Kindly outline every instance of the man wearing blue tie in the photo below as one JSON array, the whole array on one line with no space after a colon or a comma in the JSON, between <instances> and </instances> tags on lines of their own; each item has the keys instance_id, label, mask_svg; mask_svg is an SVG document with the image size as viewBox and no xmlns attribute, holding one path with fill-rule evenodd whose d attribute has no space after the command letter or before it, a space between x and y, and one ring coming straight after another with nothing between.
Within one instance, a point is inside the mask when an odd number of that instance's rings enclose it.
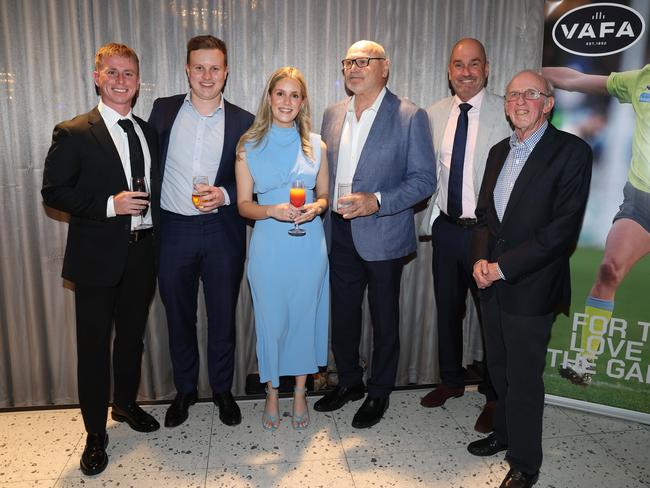
<instances>
[{"instance_id":1,"label":"man wearing blue tie","mask_svg":"<svg viewBox=\"0 0 650 488\"><path fill-rule=\"evenodd\" d=\"M477 288L472 276L469 249L472 232L476 222L475 207L484 173L487 154L491 147L511 133L503 109L503 99L485 90L490 67L483 46L477 39L466 38L457 42L452 49L448 66L448 78L455 95L438 101L428 109L433 138L439 184L437 192L431 199L420 228L420 235L432 235L432 263L437 314L438 352L441 383L421 400L422 406L429 408L443 406L448 399L463 396L465 388L463 361L463 320L466 314L466 301L469 290L478 310ZM496 397L487 373L478 389L486 395L487 401L475 425L477 431L485 433L492 431L492 416L496 403Z\"/></svg>"}]
</instances>

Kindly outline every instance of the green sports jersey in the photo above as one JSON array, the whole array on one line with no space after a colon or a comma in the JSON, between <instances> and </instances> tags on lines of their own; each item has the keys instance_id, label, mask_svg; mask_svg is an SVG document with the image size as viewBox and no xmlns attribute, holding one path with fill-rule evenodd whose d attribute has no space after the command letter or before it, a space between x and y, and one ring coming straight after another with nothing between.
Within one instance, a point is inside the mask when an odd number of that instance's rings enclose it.
<instances>
[{"instance_id":1,"label":"green sports jersey","mask_svg":"<svg viewBox=\"0 0 650 488\"><path fill-rule=\"evenodd\" d=\"M632 150L632 158L628 175L629 182L639 190L650 193L650 63L641 69L617 73L611 73L607 80L607 91L622 103L632 103L636 116L636 125L633 137Z\"/></svg>"}]
</instances>

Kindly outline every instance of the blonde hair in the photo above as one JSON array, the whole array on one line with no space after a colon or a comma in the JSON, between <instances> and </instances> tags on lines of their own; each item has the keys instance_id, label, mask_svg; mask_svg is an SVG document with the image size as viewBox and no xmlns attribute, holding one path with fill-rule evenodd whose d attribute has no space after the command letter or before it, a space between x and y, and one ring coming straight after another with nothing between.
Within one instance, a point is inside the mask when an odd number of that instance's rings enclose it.
<instances>
[{"instance_id":1,"label":"blonde hair","mask_svg":"<svg viewBox=\"0 0 650 488\"><path fill-rule=\"evenodd\" d=\"M102 68L105 59L112 56L124 57L134 61L139 71L139 60L137 55L133 49L123 44L115 43L109 43L100 47L96 53L95 58L95 70L99 72Z\"/></svg>"},{"instance_id":2,"label":"blonde hair","mask_svg":"<svg viewBox=\"0 0 650 488\"><path fill-rule=\"evenodd\" d=\"M256 147L261 143L272 126L273 120L273 116L270 103L269 98L277 83L284 79L291 79L296 81L300 85L303 101L302 105L295 119L296 126L301 140L301 147L303 152L307 158L313 160L313 150L309 138L311 130L311 117L306 83L303 75L300 70L294 67L286 66L278 69L272 74L266 84L255 119L252 125L240 139L237 148L237 152L243 151L244 144L251 142Z\"/></svg>"}]
</instances>

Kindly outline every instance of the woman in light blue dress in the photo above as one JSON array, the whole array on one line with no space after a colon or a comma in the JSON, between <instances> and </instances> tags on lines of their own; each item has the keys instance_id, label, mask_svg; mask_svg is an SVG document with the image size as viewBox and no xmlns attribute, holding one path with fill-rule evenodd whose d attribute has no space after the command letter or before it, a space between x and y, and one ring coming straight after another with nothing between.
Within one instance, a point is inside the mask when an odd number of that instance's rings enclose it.
<instances>
[{"instance_id":1,"label":"woman in light blue dress","mask_svg":"<svg viewBox=\"0 0 650 488\"><path fill-rule=\"evenodd\" d=\"M279 425L278 385L280 376L295 376L296 384L294 395L292 427L303 430L309 422L305 383L307 374L314 373L327 362L329 307L329 269L321 215L328 206L328 172L325 146L318 135L310 133L311 124L306 84L302 73L294 67L283 67L273 73L266 85L254 123L239 141L236 169L238 209L242 217L256 221L249 246L247 272L253 300L260 381L267 384L267 394L262 424L266 430L276 430ZM306 198L304 205L297 207L289 203L290 188L297 179L304 183ZM307 232L302 236L292 236L287 232L297 223Z\"/></svg>"}]
</instances>

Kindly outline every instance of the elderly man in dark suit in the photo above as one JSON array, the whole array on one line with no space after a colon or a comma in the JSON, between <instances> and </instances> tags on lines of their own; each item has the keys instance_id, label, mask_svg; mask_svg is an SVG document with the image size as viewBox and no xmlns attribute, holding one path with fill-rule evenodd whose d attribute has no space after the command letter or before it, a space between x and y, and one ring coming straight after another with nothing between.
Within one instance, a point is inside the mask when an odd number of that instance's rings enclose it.
<instances>
[{"instance_id":1,"label":"elderly man in dark suit","mask_svg":"<svg viewBox=\"0 0 650 488\"><path fill-rule=\"evenodd\" d=\"M412 207L433 193L436 181L434 156L427 114L410 102L399 98L386 88L389 74L389 61L382 46L372 41L358 41L350 47L342 64L346 88L354 95L330 107L325 112L322 125L322 137L327 145L330 175L330 194L335 205L324 221L330 254L332 347L339 377L339 385L314 405L316 411L331 411L340 408L348 401L361 399L364 395L363 372L359 362L359 350L361 332L361 306L366 286L372 319L374 348L367 397L352 421L353 428L368 428L379 422L388 406L388 399L395 382L399 353L399 297L403 258L417 249ZM351 193L345 196L343 188L348 188Z\"/></svg>"},{"instance_id":2,"label":"elderly man in dark suit","mask_svg":"<svg viewBox=\"0 0 650 488\"><path fill-rule=\"evenodd\" d=\"M114 387L112 419L127 422L135 431L150 432L159 429L159 423L135 403L140 378L144 331L150 303L155 289L155 271L152 221L157 224L158 213L155 204L148 213L147 192L129 191L133 177L144 177L155 203L159 191L156 135L146 122L132 114L131 107L139 88L139 62L136 53L125 45L111 43L101 47L96 54L94 78L100 97L99 105L89 112L56 125L52 143L45 162L42 193L46 205L71 214L62 276L75 284L78 379L79 400L87 437L80 464L84 474L93 475L102 472L108 464L106 418L109 399L112 327L115 323L115 338L113 342L113 371Z\"/></svg>"},{"instance_id":3,"label":"elderly man in dark suit","mask_svg":"<svg viewBox=\"0 0 650 488\"><path fill-rule=\"evenodd\" d=\"M513 135L494 146L489 154L476 212L478 223L472 239L473 275L478 286L484 323L489 373L498 397L492 435L467 445L469 452L478 456L489 456L505 450L511 468L502 484L502 488L532 487L537 481L542 460L542 426L544 395L543 373L547 347L554 318L559 312L568 313L570 302L570 281L569 258L576 245L586 205L591 175L592 154L589 146L576 136L557 130L547 122L554 104L551 85L537 72L523 71L515 76L507 86L505 98L506 112L514 128Z\"/></svg>"},{"instance_id":4,"label":"elderly man in dark suit","mask_svg":"<svg viewBox=\"0 0 650 488\"><path fill-rule=\"evenodd\" d=\"M234 171L235 149L239 139L253 122L252 114L226 101L223 92L228 73L227 47L221 40L209 35L190 38L187 47L187 59L185 69L190 88L189 93L156 99L149 120L159 136L162 186L160 203L161 211L159 290L166 311L176 396L165 417L165 427L179 426L187 419L189 406L196 402L199 371L199 354L196 327L198 286L202 280L208 319L207 359L209 381L222 423L233 426L241 422L240 410L231 393L234 368L235 340L235 313L245 257L246 241L245 221L238 214ZM209 183L197 188L204 195L193 203L193 176L204 176Z\"/></svg>"}]
</instances>

